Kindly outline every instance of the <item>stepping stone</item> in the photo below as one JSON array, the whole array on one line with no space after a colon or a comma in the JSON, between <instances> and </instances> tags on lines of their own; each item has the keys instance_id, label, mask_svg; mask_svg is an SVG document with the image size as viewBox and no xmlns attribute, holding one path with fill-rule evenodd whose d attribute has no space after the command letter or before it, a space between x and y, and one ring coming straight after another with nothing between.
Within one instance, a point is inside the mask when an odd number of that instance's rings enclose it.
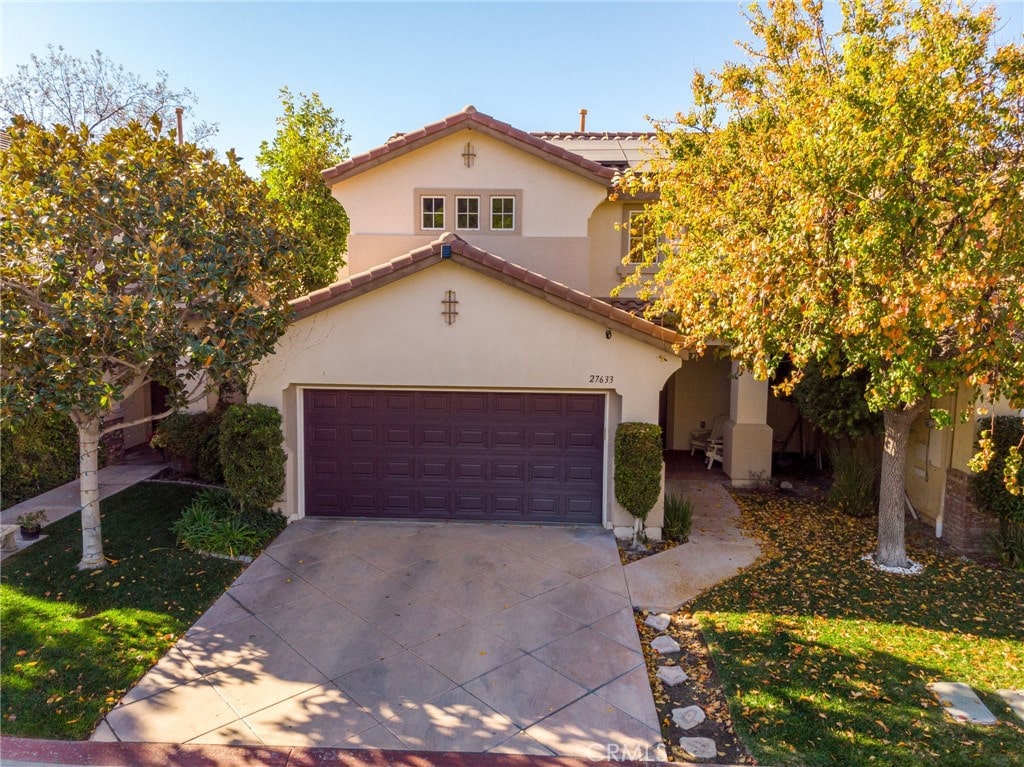
<instances>
[{"instance_id":1,"label":"stepping stone","mask_svg":"<svg viewBox=\"0 0 1024 767\"><path fill-rule=\"evenodd\" d=\"M645 621L645 625L657 631L664 631L669 627L671 619L669 615L662 613L664 614L652 615L648 615Z\"/></svg>"},{"instance_id":2,"label":"stepping stone","mask_svg":"<svg viewBox=\"0 0 1024 767\"><path fill-rule=\"evenodd\" d=\"M679 739L679 745L689 756L699 759L711 759L717 757L717 746L714 740L704 737L684 737Z\"/></svg>"},{"instance_id":3,"label":"stepping stone","mask_svg":"<svg viewBox=\"0 0 1024 767\"><path fill-rule=\"evenodd\" d=\"M673 687L686 681L690 678L679 666L660 666L656 674L657 678L670 687Z\"/></svg>"},{"instance_id":4,"label":"stepping stone","mask_svg":"<svg viewBox=\"0 0 1024 767\"><path fill-rule=\"evenodd\" d=\"M684 708L676 708L672 710L672 719L674 723L684 730L689 730L703 722L707 718L703 709L696 705L692 705Z\"/></svg>"},{"instance_id":5,"label":"stepping stone","mask_svg":"<svg viewBox=\"0 0 1024 767\"><path fill-rule=\"evenodd\" d=\"M1024 720L1024 690L1015 690L1003 689L996 692L1009 706L1019 719Z\"/></svg>"},{"instance_id":6,"label":"stepping stone","mask_svg":"<svg viewBox=\"0 0 1024 767\"><path fill-rule=\"evenodd\" d=\"M997 719L967 684L961 683L937 682L927 685L928 689L936 696L947 714L956 721L978 724L992 725L997 723Z\"/></svg>"},{"instance_id":7,"label":"stepping stone","mask_svg":"<svg viewBox=\"0 0 1024 767\"><path fill-rule=\"evenodd\" d=\"M676 653L680 651L680 645L671 637L666 635L662 635L651 641L651 648L660 654Z\"/></svg>"}]
</instances>

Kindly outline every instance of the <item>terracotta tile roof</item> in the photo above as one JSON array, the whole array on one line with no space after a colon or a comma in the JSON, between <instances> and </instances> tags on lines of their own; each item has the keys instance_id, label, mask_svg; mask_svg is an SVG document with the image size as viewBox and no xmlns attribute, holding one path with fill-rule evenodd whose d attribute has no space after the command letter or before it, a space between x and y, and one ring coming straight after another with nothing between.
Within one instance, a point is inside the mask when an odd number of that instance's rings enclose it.
<instances>
[{"instance_id":1,"label":"terracotta tile roof","mask_svg":"<svg viewBox=\"0 0 1024 767\"><path fill-rule=\"evenodd\" d=\"M532 135L545 140L570 140L593 141L652 140L658 135L654 132L604 132L554 131L547 131L545 132L531 132Z\"/></svg>"},{"instance_id":2,"label":"terracotta tile roof","mask_svg":"<svg viewBox=\"0 0 1024 767\"><path fill-rule=\"evenodd\" d=\"M0 130L0 150L7 150L11 146L11 142L10 135L4 130Z\"/></svg>"},{"instance_id":3,"label":"terracotta tile roof","mask_svg":"<svg viewBox=\"0 0 1024 767\"><path fill-rule=\"evenodd\" d=\"M445 233L437 240L371 269L294 300L290 304L299 318L307 317L420 271L443 261L442 248L450 245L450 260L548 301L554 305L667 349L680 343L682 339L673 331L616 307L607 302L570 288L474 246L452 233Z\"/></svg>"},{"instance_id":4,"label":"terracotta tile roof","mask_svg":"<svg viewBox=\"0 0 1024 767\"><path fill-rule=\"evenodd\" d=\"M473 106L467 106L460 112L411 132L393 135L384 145L349 159L321 172L325 183L333 184L419 148L437 139L467 128L471 128L504 142L610 187L615 174L614 170L510 125L478 111Z\"/></svg>"}]
</instances>

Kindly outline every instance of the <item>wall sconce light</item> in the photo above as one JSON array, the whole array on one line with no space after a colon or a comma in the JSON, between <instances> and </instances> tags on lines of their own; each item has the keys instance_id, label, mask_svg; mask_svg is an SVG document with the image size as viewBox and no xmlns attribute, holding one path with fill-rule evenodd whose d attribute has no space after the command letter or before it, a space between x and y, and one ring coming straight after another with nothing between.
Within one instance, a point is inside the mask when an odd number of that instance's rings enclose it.
<instances>
[{"instance_id":1,"label":"wall sconce light","mask_svg":"<svg viewBox=\"0 0 1024 767\"><path fill-rule=\"evenodd\" d=\"M611 339L612 335L612 331L609 327L609 329L606 329L605 334L606 339Z\"/></svg>"},{"instance_id":2,"label":"wall sconce light","mask_svg":"<svg viewBox=\"0 0 1024 767\"><path fill-rule=\"evenodd\" d=\"M466 167L470 168L473 166L476 156L475 150L471 142L467 142L462 154Z\"/></svg>"}]
</instances>

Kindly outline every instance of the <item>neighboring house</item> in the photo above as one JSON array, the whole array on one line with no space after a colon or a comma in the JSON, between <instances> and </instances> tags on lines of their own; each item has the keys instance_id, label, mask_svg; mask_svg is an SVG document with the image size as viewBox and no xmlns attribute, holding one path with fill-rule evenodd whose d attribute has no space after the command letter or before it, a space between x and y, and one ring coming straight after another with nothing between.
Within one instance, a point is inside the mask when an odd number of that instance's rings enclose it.
<instances>
[{"instance_id":1,"label":"neighboring house","mask_svg":"<svg viewBox=\"0 0 1024 767\"><path fill-rule=\"evenodd\" d=\"M966 403L973 402L973 390L964 385L959 391L933 402L934 407L947 409L954 414L954 425L945 429L937 429L926 410L912 425L904 474L908 499L918 514L936 529L936 536L943 538L958 551L965 554L989 553L990 547L988 536L998 530L998 521L979 513L970 496L970 470L967 463L974 454L979 421L974 418L965 423L958 418ZM993 412L998 415L1024 414L1014 409L1004 400L985 407L972 408L971 414L984 421Z\"/></svg>"},{"instance_id":2,"label":"neighboring house","mask_svg":"<svg viewBox=\"0 0 1024 767\"><path fill-rule=\"evenodd\" d=\"M350 217L348 264L337 283L294 302L298 315L272 354L257 365L248 400L276 406L283 412L288 468L283 510L288 516L327 515L603 523L625 534L632 520L613 498L613 444L617 424L624 421L661 422L669 448L689 449L689 433L725 414L723 469L738 484L771 473L772 430L767 423L768 386L747 375L737 376L728 361L692 358L673 332L623 310L637 307L635 299L609 297L632 267L621 264L629 249L629 233L620 228L643 202L611 199L617 171L639 161L644 134L527 133L469 108L324 171L323 177ZM657 535L663 518L660 502L647 521Z\"/></svg>"}]
</instances>

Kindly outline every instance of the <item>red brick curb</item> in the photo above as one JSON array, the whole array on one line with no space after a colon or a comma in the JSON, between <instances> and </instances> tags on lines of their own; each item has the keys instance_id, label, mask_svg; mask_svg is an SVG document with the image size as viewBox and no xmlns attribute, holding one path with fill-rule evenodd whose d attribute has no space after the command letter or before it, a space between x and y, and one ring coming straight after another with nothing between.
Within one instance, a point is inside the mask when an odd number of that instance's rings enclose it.
<instances>
[{"instance_id":1,"label":"red brick curb","mask_svg":"<svg viewBox=\"0 0 1024 767\"><path fill-rule=\"evenodd\" d=\"M210 745L57 741L5 737L0 739L0 764L19 762L35 765L61 765L67 767L274 767L611 767L653 767L654 762L592 760L580 758L493 754L331 749L258 746L226 746Z\"/></svg>"}]
</instances>

